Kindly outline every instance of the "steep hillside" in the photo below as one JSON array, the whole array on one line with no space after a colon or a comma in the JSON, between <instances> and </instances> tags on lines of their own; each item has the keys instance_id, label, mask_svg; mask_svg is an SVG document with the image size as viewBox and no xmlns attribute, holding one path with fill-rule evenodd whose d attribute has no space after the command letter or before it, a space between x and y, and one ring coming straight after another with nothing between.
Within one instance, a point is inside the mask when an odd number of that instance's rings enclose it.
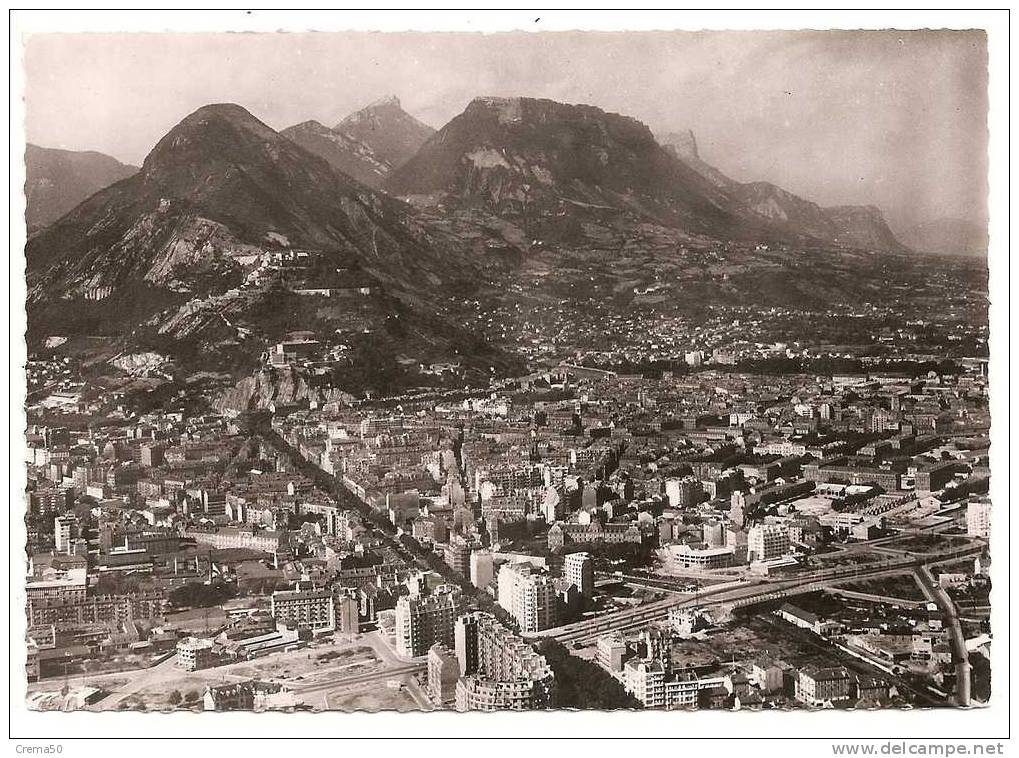
<instances>
[{"instance_id":1,"label":"steep hillside","mask_svg":"<svg viewBox=\"0 0 1019 758\"><path fill-rule=\"evenodd\" d=\"M399 99L394 96L387 96L348 116L334 127L335 131L343 133L368 146L379 159L397 167L409 160L425 142L435 133L434 129L419 121L402 109Z\"/></svg>"},{"instance_id":2,"label":"steep hillside","mask_svg":"<svg viewBox=\"0 0 1019 758\"><path fill-rule=\"evenodd\" d=\"M727 193L748 212L786 230L787 234L813 238L822 243L844 247L904 252L909 251L888 227L879 209L874 206L842 206L825 208L769 182L740 183L730 178L700 158L695 135L689 131L662 134L659 139L668 151L713 184Z\"/></svg>"},{"instance_id":3,"label":"steep hillside","mask_svg":"<svg viewBox=\"0 0 1019 758\"><path fill-rule=\"evenodd\" d=\"M523 224L530 232L563 217L628 214L636 221L648 221L715 238L781 236L762 219L746 211L731 197L660 146L645 125L633 119L588 106L524 98L487 98L478 98L423 145L419 153L392 174L385 187L399 196L427 196L434 202L481 209Z\"/></svg>"},{"instance_id":4,"label":"steep hillside","mask_svg":"<svg viewBox=\"0 0 1019 758\"><path fill-rule=\"evenodd\" d=\"M137 174L98 193L30 240L27 249L30 339L52 334L93 334L121 341L120 349L132 353L146 350L165 355L181 369L209 368L242 376L258 365L265 350L294 330L317 334L323 355L334 355L336 390L353 391L371 378L358 371L356 346L370 336L374 342L364 351L391 366L399 355L410 365L453 359L466 344L474 346L463 367L500 360L470 332L441 314L442 293L458 277L470 278L451 240L439 252L404 204L368 189L234 105L210 105L187 116L154 147Z\"/></svg>"},{"instance_id":5,"label":"steep hillside","mask_svg":"<svg viewBox=\"0 0 1019 758\"><path fill-rule=\"evenodd\" d=\"M863 249L897 252L909 252L909 248L901 243L890 229L879 208L872 205L860 206L849 205L826 208L825 212L835 226L835 233L833 241L841 245Z\"/></svg>"},{"instance_id":6,"label":"steep hillside","mask_svg":"<svg viewBox=\"0 0 1019 758\"><path fill-rule=\"evenodd\" d=\"M46 226L62 216L94 193L135 173L138 169L134 166L124 164L105 154L92 151L72 151L41 147L28 143L25 154L26 178L25 190L26 200L26 221L30 232Z\"/></svg>"},{"instance_id":7,"label":"steep hillside","mask_svg":"<svg viewBox=\"0 0 1019 758\"><path fill-rule=\"evenodd\" d=\"M392 169L391 164L376 154L372 148L342 131L330 129L317 121L311 120L281 130L281 134L310 152L324 159L333 167L372 188L379 188Z\"/></svg>"}]
</instances>

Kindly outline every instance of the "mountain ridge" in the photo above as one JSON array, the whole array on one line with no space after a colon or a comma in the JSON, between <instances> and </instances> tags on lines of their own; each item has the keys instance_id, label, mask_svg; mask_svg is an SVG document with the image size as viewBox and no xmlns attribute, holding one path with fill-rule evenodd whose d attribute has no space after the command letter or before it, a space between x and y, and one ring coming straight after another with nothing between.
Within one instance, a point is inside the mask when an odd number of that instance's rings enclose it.
<instances>
[{"instance_id":1,"label":"mountain ridge","mask_svg":"<svg viewBox=\"0 0 1019 758\"><path fill-rule=\"evenodd\" d=\"M25 153L26 181L24 189L26 200L26 223L31 233L55 221L96 192L137 172L139 167L122 163L113 157L97 151L76 151L42 147L28 142Z\"/></svg>"},{"instance_id":2,"label":"mountain ridge","mask_svg":"<svg viewBox=\"0 0 1019 758\"><path fill-rule=\"evenodd\" d=\"M846 205L823 207L767 181L737 182L706 162L700 157L693 131L664 133L659 137L670 152L713 183L731 193L750 210L763 217L779 223L791 225L803 233L827 243L858 248L873 248L896 252L911 252L910 248L899 240L889 227L880 209L873 205Z\"/></svg>"},{"instance_id":3,"label":"mountain ridge","mask_svg":"<svg viewBox=\"0 0 1019 758\"><path fill-rule=\"evenodd\" d=\"M410 159L431 135L435 133L435 129L421 122L403 109L399 99L394 95L387 95L348 115L334 126L333 130L345 134L369 147L377 156L394 167L398 167Z\"/></svg>"},{"instance_id":4,"label":"mountain ridge","mask_svg":"<svg viewBox=\"0 0 1019 758\"><path fill-rule=\"evenodd\" d=\"M392 165L386 160L377 155L371 147L340 130L332 129L313 119L282 129L279 133L327 161L335 168L374 189L379 189L392 169Z\"/></svg>"},{"instance_id":5,"label":"mountain ridge","mask_svg":"<svg viewBox=\"0 0 1019 758\"><path fill-rule=\"evenodd\" d=\"M54 261L56 252L64 256L50 281L62 280L73 290L112 286L133 278L164 284L175 265L202 264L202 259L222 254L229 258L250 253L249 247L273 247L273 234L287 239L288 245L359 255L368 260L379 257L378 235L369 244L365 236L377 227L376 219L398 213L396 201L375 193L287 139L234 103L204 106L187 116L161 139L146 157L139 172L126 182L98 193L29 243L27 252L30 276Z\"/></svg>"},{"instance_id":6,"label":"mountain ridge","mask_svg":"<svg viewBox=\"0 0 1019 758\"><path fill-rule=\"evenodd\" d=\"M768 226L767 221L747 213L730 196L660 146L646 125L628 116L606 112L594 106L558 103L547 99L478 97L427 141L413 158L393 172L385 184L387 191L402 197L431 197L466 207L481 207L500 216L530 220L535 227L544 218L613 212L680 228L692 234L722 237L781 237L784 232Z\"/></svg>"}]
</instances>

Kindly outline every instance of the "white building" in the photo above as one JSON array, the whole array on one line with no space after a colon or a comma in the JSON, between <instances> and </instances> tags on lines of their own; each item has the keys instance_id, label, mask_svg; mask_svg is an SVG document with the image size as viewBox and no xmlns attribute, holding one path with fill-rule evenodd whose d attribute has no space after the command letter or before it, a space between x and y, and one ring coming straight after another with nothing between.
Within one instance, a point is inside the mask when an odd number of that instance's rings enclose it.
<instances>
[{"instance_id":1,"label":"white building","mask_svg":"<svg viewBox=\"0 0 1019 758\"><path fill-rule=\"evenodd\" d=\"M179 667L187 671L194 671L206 668L214 664L214 640L206 638L187 637L179 641L176 646L176 662Z\"/></svg>"},{"instance_id":2,"label":"white building","mask_svg":"<svg viewBox=\"0 0 1019 758\"><path fill-rule=\"evenodd\" d=\"M752 527L748 532L747 542L748 548L748 558L751 562L760 561L766 561L783 556L790 551L791 543L788 532L788 528L784 525L778 524L762 524Z\"/></svg>"},{"instance_id":3,"label":"white building","mask_svg":"<svg viewBox=\"0 0 1019 758\"><path fill-rule=\"evenodd\" d=\"M54 523L55 548L57 553L66 553L70 554L73 542L78 536L78 519L73 515L63 515L55 518Z\"/></svg>"},{"instance_id":4,"label":"white building","mask_svg":"<svg viewBox=\"0 0 1019 758\"><path fill-rule=\"evenodd\" d=\"M438 642L452 648L454 641L454 630L455 620L463 612L463 602L460 588L444 585L439 587L430 595L419 597L401 597L396 606L395 615L396 647L399 655L409 658L427 655L430 648Z\"/></svg>"},{"instance_id":5,"label":"white building","mask_svg":"<svg viewBox=\"0 0 1019 758\"><path fill-rule=\"evenodd\" d=\"M542 573L529 563L503 564L498 575L498 603L517 621L521 633L529 634L556 626L556 592L553 580L548 574Z\"/></svg>"},{"instance_id":6,"label":"white building","mask_svg":"<svg viewBox=\"0 0 1019 758\"><path fill-rule=\"evenodd\" d=\"M979 499L968 502L966 514L967 532L970 537L976 537L985 539L989 539L991 504L989 500Z\"/></svg>"},{"instance_id":7,"label":"white building","mask_svg":"<svg viewBox=\"0 0 1019 758\"><path fill-rule=\"evenodd\" d=\"M700 549L694 548L687 544L669 545L670 557L679 565L684 568L713 569L732 567L736 562L735 547L707 547Z\"/></svg>"},{"instance_id":8,"label":"white building","mask_svg":"<svg viewBox=\"0 0 1019 758\"><path fill-rule=\"evenodd\" d=\"M665 480L665 490L670 506L678 508L685 508L695 506L699 501L703 490L700 480L691 476L680 478L670 478Z\"/></svg>"},{"instance_id":9,"label":"white building","mask_svg":"<svg viewBox=\"0 0 1019 758\"><path fill-rule=\"evenodd\" d=\"M592 557L586 552L567 554L564 564L564 574L567 580L576 586L583 597L588 598L592 597L594 592L594 563Z\"/></svg>"}]
</instances>

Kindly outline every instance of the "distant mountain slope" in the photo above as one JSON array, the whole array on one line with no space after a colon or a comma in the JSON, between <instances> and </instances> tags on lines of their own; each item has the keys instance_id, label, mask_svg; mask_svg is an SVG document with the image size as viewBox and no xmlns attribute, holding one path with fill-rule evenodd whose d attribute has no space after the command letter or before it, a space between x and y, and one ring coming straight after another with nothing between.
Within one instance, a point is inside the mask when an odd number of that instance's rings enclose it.
<instances>
[{"instance_id":1,"label":"distant mountain slope","mask_svg":"<svg viewBox=\"0 0 1019 758\"><path fill-rule=\"evenodd\" d=\"M137 167L123 164L110 156L95 151L73 151L41 147L28 143L25 154L26 176L26 221L31 232L55 221L94 193L137 172Z\"/></svg>"},{"instance_id":2,"label":"distant mountain slope","mask_svg":"<svg viewBox=\"0 0 1019 758\"><path fill-rule=\"evenodd\" d=\"M880 210L874 206L841 206L825 208L769 182L737 182L703 160L699 154L694 134L689 131L662 134L659 139L668 151L700 174L713 184L731 195L749 211L787 229L791 233L808 236L820 241L847 247L882 250L893 252L906 252L909 248L900 241L889 228Z\"/></svg>"},{"instance_id":3,"label":"distant mountain slope","mask_svg":"<svg viewBox=\"0 0 1019 758\"><path fill-rule=\"evenodd\" d=\"M330 165L369 187L379 188L392 169L391 163L377 155L371 147L340 130L331 129L316 121L310 120L284 129L280 133L310 152L326 160Z\"/></svg>"},{"instance_id":4,"label":"distant mountain slope","mask_svg":"<svg viewBox=\"0 0 1019 758\"><path fill-rule=\"evenodd\" d=\"M661 147L645 125L634 119L584 105L569 105L545 99L479 97L434 135L411 160L396 170L385 183L388 191L401 196L431 196L438 202L480 208L495 214L534 225L543 220L612 211L715 238L776 236L776 229L744 208L724 191Z\"/></svg>"},{"instance_id":5,"label":"distant mountain slope","mask_svg":"<svg viewBox=\"0 0 1019 758\"><path fill-rule=\"evenodd\" d=\"M962 219L952 218L942 218L916 226L901 232L900 236L907 245L920 252L941 254L960 255L975 257L986 257L989 245L987 226Z\"/></svg>"},{"instance_id":6,"label":"distant mountain slope","mask_svg":"<svg viewBox=\"0 0 1019 758\"><path fill-rule=\"evenodd\" d=\"M833 241L841 245L865 249L895 252L910 252L909 248L901 243L890 229L879 208L872 205L860 206L848 205L825 208L825 213L832 221L836 229Z\"/></svg>"},{"instance_id":7,"label":"distant mountain slope","mask_svg":"<svg viewBox=\"0 0 1019 758\"><path fill-rule=\"evenodd\" d=\"M731 190L745 205L756 213L777 222L787 224L801 232L820 240L835 242L840 228L827 212L815 203L811 202L768 182L753 182L735 185Z\"/></svg>"},{"instance_id":8,"label":"distant mountain slope","mask_svg":"<svg viewBox=\"0 0 1019 758\"><path fill-rule=\"evenodd\" d=\"M702 160L699 153L695 136L691 129L683 132L668 133L659 136L658 140L666 150L695 170L719 188L731 188L739 186L739 183L733 180L714 167Z\"/></svg>"},{"instance_id":9,"label":"distant mountain slope","mask_svg":"<svg viewBox=\"0 0 1019 758\"><path fill-rule=\"evenodd\" d=\"M397 167L408 161L435 132L433 128L419 121L402 109L399 99L394 96L387 96L348 116L335 126L334 130L345 134L369 147L379 159Z\"/></svg>"}]
</instances>

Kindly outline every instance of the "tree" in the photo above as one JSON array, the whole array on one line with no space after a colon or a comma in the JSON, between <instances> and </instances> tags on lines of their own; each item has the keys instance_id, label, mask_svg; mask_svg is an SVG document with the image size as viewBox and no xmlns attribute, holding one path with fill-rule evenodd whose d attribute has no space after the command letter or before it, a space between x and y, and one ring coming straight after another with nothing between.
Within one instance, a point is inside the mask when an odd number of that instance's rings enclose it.
<instances>
[{"instance_id":1,"label":"tree","mask_svg":"<svg viewBox=\"0 0 1019 758\"><path fill-rule=\"evenodd\" d=\"M186 584L171 591L168 598L171 604L178 607L185 606L200 608L210 607L218 605L237 594L237 590L234 585L223 582L216 582L210 585L194 582Z\"/></svg>"},{"instance_id":2,"label":"tree","mask_svg":"<svg viewBox=\"0 0 1019 758\"><path fill-rule=\"evenodd\" d=\"M175 689L169 693L168 698L168 703L172 706L176 707L183 701L183 697L179 690Z\"/></svg>"},{"instance_id":3,"label":"tree","mask_svg":"<svg viewBox=\"0 0 1019 758\"><path fill-rule=\"evenodd\" d=\"M624 689L622 685L600 666L595 663L574 656L556 639L544 639L537 648L553 670L555 677L555 704L557 708L570 708L596 710L640 709L643 705Z\"/></svg>"}]
</instances>

